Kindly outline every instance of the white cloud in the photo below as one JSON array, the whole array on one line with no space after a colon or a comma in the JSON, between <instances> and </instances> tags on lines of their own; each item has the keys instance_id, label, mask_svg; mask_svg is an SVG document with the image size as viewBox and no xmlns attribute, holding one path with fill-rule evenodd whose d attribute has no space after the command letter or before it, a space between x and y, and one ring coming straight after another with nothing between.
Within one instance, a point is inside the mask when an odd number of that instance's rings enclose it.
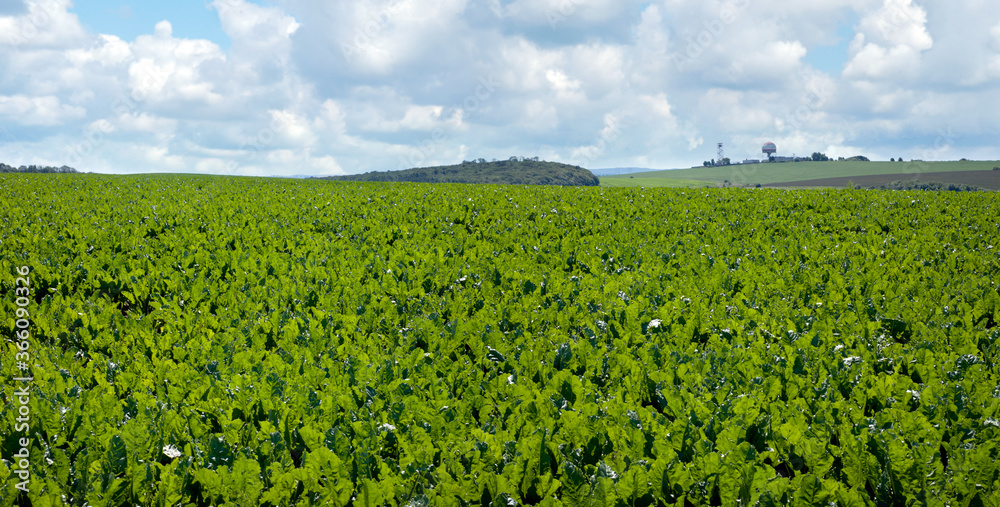
<instances>
[{"instance_id":1,"label":"white cloud","mask_svg":"<svg viewBox=\"0 0 1000 507\"><path fill-rule=\"evenodd\" d=\"M132 57L132 53L128 43L113 35L109 35L101 34L96 37L91 48L85 49L72 49L67 51L67 59L77 67L81 67L91 62L95 62L106 67L117 65L122 63L128 60Z\"/></svg>"},{"instance_id":2,"label":"white cloud","mask_svg":"<svg viewBox=\"0 0 1000 507\"><path fill-rule=\"evenodd\" d=\"M240 52L260 58L275 57L281 61L287 60L291 44L291 38L301 25L293 18L277 7L264 7L241 0L215 0L210 4L218 10L223 29L232 40Z\"/></svg>"},{"instance_id":3,"label":"white cloud","mask_svg":"<svg viewBox=\"0 0 1000 507\"><path fill-rule=\"evenodd\" d=\"M567 24L571 25L580 23L593 24L605 22L618 16L623 5L620 0L515 0L500 7L500 2L495 2L499 8L495 11L501 18L505 18L509 21L530 25L545 25L554 29Z\"/></svg>"},{"instance_id":4,"label":"white cloud","mask_svg":"<svg viewBox=\"0 0 1000 507\"><path fill-rule=\"evenodd\" d=\"M195 163L195 171L199 173L214 174L229 174L231 173L229 164L225 160L217 158L205 158Z\"/></svg>"},{"instance_id":5,"label":"white cloud","mask_svg":"<svg viewBox=\"0 0 1000 507\"><path fill-rule=\"evenodd\" d=\"M345 174L344 169L339 164L334 157L328 155L310 159L311 167L315 170L314 173L321 176L328 176Z\"/></svg>"},{"instance_id":6,"label":"white cloud","mask_svg":"<svg viewBox=\"0 0 1000 507\"><path fill-rule=\"evenodd\" d=\"M591 167L644 164L659 167L695 165L714 156L715 143L722 140L735 158L758 151L760 142L770 139L800 153L828 150L839 154L908 155L907 149L934 145L941 129L955 128L950 144L961 138L972 154L1000 153L989 133L1000 131L1000 104L992 99L1000 82L1000 6L984 2L940 4L910 0L826 0L808 3L785 0L566 0L473 2L466 0L367 0L356 2L281 0L263 6L243 0L212 0L220 25L232 42L228 49L208 40L178 37L169 18L135 39L89 32L70 11L70 0L28 0L24 10L0 10L0 115L7 124L32 128L0 130L0 161L11 163L58 163L61 156L78 161L81 170L132 171L190 171L263 175L356 172L522 155L585 163ZM841 74L829 75L804 62L814 48L836 43L845 26L854 31Z\"/></svg>"},{"instance_id":7,"label":"white cloud","mask_svg":"<svg viewBox=\"0 0 1000 507\"><path fill-rule=\"evenodd\" d=\"M537 99L526 101L521 112L521 119L518 126L528 131L538 132L539 131L551 131L557 129L560 125L559 113L555 106L543 100Z\"/></svg>"},{"instance_id":8,"label":"white cloud","mask_svg":"<svg viewBox=\"0 0 1000 507\"><path fill-rule=\"evenodd\" d=\"M858 33L851 44L852 57L844 71L845 76L851 78L886 80L896 79L900 77L913 78L919 75L921 63L921 53L932 48L934 43L926 28L927 16L923 8L913 4L911 0L884 0L884 4L881 8L870 13L861 20Z\"/></svg>"},{"instance_id":9,"label":"white cloud","mask_svg":"<svg viewBox=\"0 0 1000 507\"><path fill-rule=\"evenodd\" d=\"M0 96L0 115L13 122L32 126L56 126L64 124L69 120L83 118L87 112L83 107L63 105L59 98L54 96L34 97L23 95L15 95L13 96Z\"/></svg>"},{"instance_id":10,"label":"white cloud","mask_svg":"<svg viewBox=\"0 0 1000 507\"><path fill-rule=\"evenodd\" d=\"M545 75L550 87L555 93L557 98L561 100L583 100L584 96L579 91L581 87L580 81L569 79L564 72L558 69L547 69Z\"/></svg>"},{"instance_id":11,"label":"white cloud","mask_svg":"<svg viewBox=\"0 0 1000 507\"><path fill-rule=\"evenodd\" d=\"M132 45L135 60L129 67L129 83L132 93L142 95L151 103L170 101L182 102L189 106L197 104L206 105L218 105L226 99L216 90L217 84L206 75L215 66L224 66L226 56L217 45L206 40L177 39L173 37L171 24L167 21L161 21L156 26L153 36L139 36Z\"/></svg>"},{"instance_id":12,"label":"white cloud","mask_svg":"<svg viewBox=\"0 0 1000 507\"><path fill-rule=\"evenodd\" d=\"M661 81L668 72L675 70L676 61L676 55L670 55L671 44L668 30L664 23L663 16L659 7L654 4L644 9L635 30L635 43L630 64L630 81L643 88L654 87Z\"/></svg>"},{"instance_id":13,"label":"white cloud","mask_svg":"<svg viewBox=\"0 0 1000 507\"><path fill-rule=\"evenodd\" d=\"M148 133L157 135L163 137L170 137L177 131L179 123L177 119L159 117L145 112L139 113L126 113L118 116L107 121L111 128L120 133Z\"/></svg>"},{"instance_id":14,"label":"white cloud","mask_svg":"<svg viewBox=\"0 0 1000 507\"><path fill-rule=\"evenodd\" d=\"M933 40L926 29L927 19L927 14L923 7L911 0L884 0L883 6L879 9L869 13L860 21L860 31L872 39L889 46L905 46L917 50L927 50L933 46Z\"/></svg>"},{"instance_id":15,"label":"white cloud","mask_svg":"<svg viewBox=\"0 0 1000 507\"><path fill-rule=\"evenodd\" d=\"M911 77L917 74L921 56L911 46L898 45L891 48L887 48L873 43L867 43L858 51L847 65L844 71L845 77L872 79L890 79L901 76Z\"/></svg>"},{"instance_id":16,"label":"white cloud","mask_svg":"<svg viewBox=\"0 0 1000 507\"><path fill-rule=\"evenodd\" d=\"M767 96L755 95L759 99L754 101L748 92L719 88L714 88L707 91L700 100L700 108L704 115L716 117L718 122L726 131L739 133L751 131L766 132L774 127L775 119L771 111L761 105L768 103Z\"/></svg>"},{"instance_id":17,"label":"white cloud","mask_svg":"<svg viewBox=\"0 0 1000 507\"><path fill-rule=\"evenodd\" d=\"M68 12L68 8L72 5L72 0L25 0L26 11L13 16L0 16L0 44L5 44L18 49L30 48L39 49L69 49L87 41L88 36L75 15Z\"/></svg>"}]
</instances>

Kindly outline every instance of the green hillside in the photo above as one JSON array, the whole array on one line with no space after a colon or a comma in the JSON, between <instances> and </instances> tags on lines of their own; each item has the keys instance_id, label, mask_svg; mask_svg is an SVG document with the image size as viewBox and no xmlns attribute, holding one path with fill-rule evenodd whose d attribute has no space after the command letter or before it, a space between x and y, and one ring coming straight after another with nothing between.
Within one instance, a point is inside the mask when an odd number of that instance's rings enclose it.
<instances>
[{"instance_id":1,"label":"green hillside","mask_svg":"<svg viewBox=\"0 0 1000 507\"><path fill-rule=\"evenodd\" d=\"M773 184L808 180L889 174L898 175L898 179L907 179L925 173L932 173L990 170L999 164L995 161L905 162L830 161L826 162L806 162L742 165L656 171L627 175L602 177L601 184L605 186L635 186L634 182L641 180L641 186L654 186L671 187L682 186L695 187L727 182L737 185Z\"/></svg>"},{"instance_id":2,"label":"green hillside","mask_svg":"<svg viewBox=\"0 0 1000 507\"><path fill-rule=\"evenodd\" d=\"M512 158L508 160L488 162L482 159L478 161L467 161L457 165L409 169L400 171L372 172L362 174L323 178L344 181L443 183L503 184L526 185L593 186L599 185L599 179L589 171L580 167L559 163L525 159Z\"/></svg>"}]
</instances>

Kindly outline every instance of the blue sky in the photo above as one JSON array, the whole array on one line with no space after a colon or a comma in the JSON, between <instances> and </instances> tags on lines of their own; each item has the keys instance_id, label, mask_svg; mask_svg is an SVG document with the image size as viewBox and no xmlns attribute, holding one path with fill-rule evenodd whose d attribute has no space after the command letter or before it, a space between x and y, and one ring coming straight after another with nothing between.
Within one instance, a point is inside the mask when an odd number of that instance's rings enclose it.
<instances>
[{"instance_id":1,"label":"blue sky","mask_svg":"<svg viewBox=\"0 0 1000 507\"><path fill-rule=\"evenodd\" d=\"M839 23L836 32L836 40L830 44L817 44L809 49L803 61L817 69L833 76L839 75L848 61L850 44L855 34L853 25L857 22L856 17L852 23L844 22Z\"/></svg>"},{"instance_id":2,"label":"blue sky","mask_svg":"<svg viewBox=\"0 0 1000 507\"><path fill-rule=\"evenodd\" d=\"M781 154L865 155L873 159L1000 159L1000 100L1000 4L944 4L906 0L407 0L322 1L318 0L211 0L133 3L120 1L0 0L0 161L13 164L69 164L81 170L112 173L167 172L262 175L337 174L454 163L467 159L533 156L594 168L619 167L680 168L714 158L716 142L723 142L730 158L757 157L763 141L775 141Z\"/></svg>"},{"instance_id":3,"label":"blue sky","mask_svg":"<svg viewBox=\"0 0 1000 507\"><path fill-rule=\"evenodd\" d=\"M168 2L127 2L111 0L77 0L69 12L77 15L81 24L93 33L113 34L125 40L132 40L141 35L151 33L158 22L165 20L172 22L174 36L184 38L200 38L209 40L224 48L228 48L230 41L220 25L218 13L204 0L172 0Z\"/></svg>"}]
</instances>

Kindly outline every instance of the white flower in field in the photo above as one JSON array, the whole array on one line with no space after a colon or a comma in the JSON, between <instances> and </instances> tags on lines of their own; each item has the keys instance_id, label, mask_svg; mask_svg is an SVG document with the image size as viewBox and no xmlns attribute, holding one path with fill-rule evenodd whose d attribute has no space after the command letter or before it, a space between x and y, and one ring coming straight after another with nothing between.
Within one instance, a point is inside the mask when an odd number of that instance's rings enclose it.
<instances>
[{"instance_id":1,"label":"white flower in field","mask_svg":"<svg viewBox=\"0 0 1000 507\"><path fill-rule=\"evenodd\" d=\"M858 356L850 356L846 358L844 358L844 365L846 366L850 366L857 362L862 362L863 360Z\"/></svg>"},{"instance_id":2,"label":"white flower in field","mask_svg":"<svg viewBox=\"0 0 1000 507\"><path fill-rule=\"evenodd\" d=\"M379 426L379 429L385 431L395 431L396 427L393 425L387 423L383 423L383 424Z\"/></svg>"},{"instance_id":3,"label":"white flower in field","mask_svg":"<svg viewBox=\"0 0 1000 507\"><path fill-rule=\"evenodd\" d=\"M659 328L662 322L661 319L653 319L648 323L648 328L652 329Z\"/></svg>"},{"instance_id":4,"label":"white flower in field","mask_svg":"<svg viewBox=\"0 0 1000 507\"><path fill-rule=\"evenodd\" d=\"M163 447L162 452L165 456L171 459L174 459L182 456L182 452L173 446L169 444Z\"/></svg>"}]
</instances>

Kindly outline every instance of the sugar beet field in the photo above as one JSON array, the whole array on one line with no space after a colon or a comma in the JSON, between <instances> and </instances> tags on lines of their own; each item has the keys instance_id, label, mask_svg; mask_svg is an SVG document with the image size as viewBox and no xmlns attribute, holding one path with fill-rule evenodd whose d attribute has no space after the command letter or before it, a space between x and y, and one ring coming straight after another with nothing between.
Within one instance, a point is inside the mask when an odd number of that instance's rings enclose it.
<instances>
[{"instance_id":1,"label":"sugar beet field","mask_svg":"<svg viewBox=\"0 0 1000 507\"><path fill-rule=\"evenodd\" d=\"M182 176L0 175L0 292L2 301L0 507L16 505L450 505L842 505L996 505L1000 484L1000 392L997 362L1000 358L1000 196L993 192L949 193L838 190L571 188L358 183Z\"/></svg>"}]
</instances>

